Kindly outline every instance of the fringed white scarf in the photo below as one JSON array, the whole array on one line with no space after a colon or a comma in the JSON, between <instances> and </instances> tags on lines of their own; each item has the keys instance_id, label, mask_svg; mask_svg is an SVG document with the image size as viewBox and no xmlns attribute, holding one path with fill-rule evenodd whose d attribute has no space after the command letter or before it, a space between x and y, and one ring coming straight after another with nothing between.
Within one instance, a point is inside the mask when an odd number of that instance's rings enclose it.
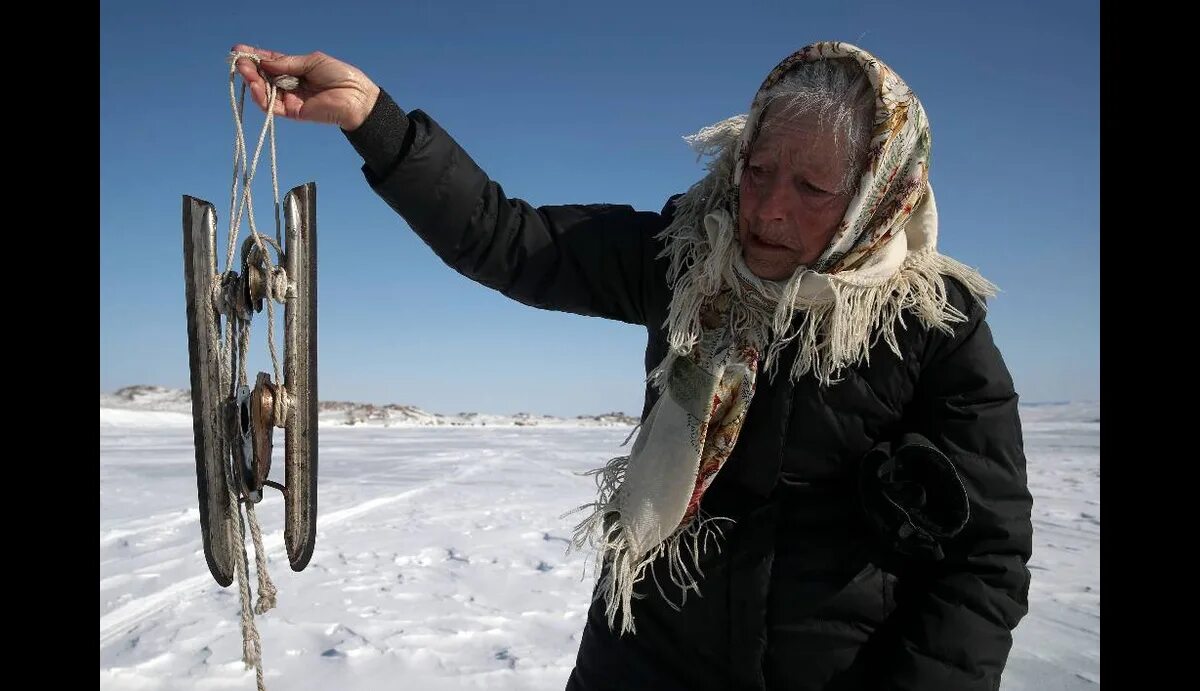
<instances>
[{"instance_id":1,"label":"fringed white scarf","mask_svg":"<svg viewBox=\"0 0 1200 691\"><path fill-rule=\"evenodd\" d=\"M617 457L596 472L599 499L580 508L592 511L576 528L574 545L594 545L601 579L595 597L604 597L609 627L616 630L616 614L621 612L620 634L635 631L632 609L635 587L655 560L665 557L670 578L685 599L689 591L699 592L699 556L711 538L720 538L719 518L700 512L701 497L732 452L750 404L760 366L773 374L782 349L798 340L797 355L788 369L792 382L811 374L827 387L838 383L840 370L868 362L870 349L882 338L899 358L901 354L895 331L910 310L926 328L948 331L966 317L948 302L942 274L961 280L980 302L997 291L977 271L937 252L937 210L928 178L929 128L922 106L902 80L878 59L846 42L812 44L782 61L764 81L747 116L734 116L685 139L700 153L711 156L707 175L678 200L673 221L660 236L670 261L668 280L673 292L667 323L669 353L647 378L661 395L643 421L629 456ZM853 58L867 73L876 93L875 131L860 187L823 256L785 281L759 280L744 263L735 225L739 179L752 142L760 126L767 91L796 63L829 58ZM678 607L656 582L659 593L673 607Z\"/></svg>"}]
</instances>

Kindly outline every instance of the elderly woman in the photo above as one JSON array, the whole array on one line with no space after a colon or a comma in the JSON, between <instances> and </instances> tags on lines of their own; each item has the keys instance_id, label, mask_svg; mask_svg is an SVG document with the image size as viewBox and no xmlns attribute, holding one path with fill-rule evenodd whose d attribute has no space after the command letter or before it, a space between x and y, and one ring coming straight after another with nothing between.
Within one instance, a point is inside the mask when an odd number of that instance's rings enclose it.
<instances>
[{"instance_id":1,"label":"elderly woman","mask_svg":"<svg viewBox=\"0 0 1200 691\"><path fill-rule=\"evenodd\" d=\"M613 689L997 689L1012 643L1011 632L1027 611L1032 524L1016 392L984 318L985 300L995 289L974 270L937 252L937 211L928 176L930 133L923 107L899 76L872 54L843 42L810 45L782 61L764 80L747 114L717 123L689 139L710 157L709 174L655 214L613 204L533 207L504 193L427 113L406 113L360 70L320 53L293 57L240 45L263 61L240 60L239 69L260 107L267 108L270 78L284 73L302 78L298 90L278 93L277 115L338 125L363 158L366 181L448 265L524 304L644 325L648 332L646 401L632 451L596 471L599 495L577 530L577 540L597 546L599 578L568 690Z\"/></svg>"}]
</instances>

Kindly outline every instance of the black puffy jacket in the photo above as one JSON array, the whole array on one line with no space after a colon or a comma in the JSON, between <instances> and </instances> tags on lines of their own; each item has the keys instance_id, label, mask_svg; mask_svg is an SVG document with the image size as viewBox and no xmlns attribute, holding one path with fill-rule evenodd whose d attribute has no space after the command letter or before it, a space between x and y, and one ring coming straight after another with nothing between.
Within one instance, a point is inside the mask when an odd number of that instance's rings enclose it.
<instances>
[{"instance_id":1,"label":"black puffy jacket","mask_svg":"<svg viewBox=\"0 0 1200 691\"><path fill-rule=\"evenodd\" d=\"M842 382L823 388L813 378L761 377L736 449L702 501L708 513L737 519L720 550L703 554L702 598L691 595L677 612L650 586L633 602L638 634L619 637L608 630L600 601L590 609L569 691L749 689L904 689L969 691L997 689L1012 643L1011 632L1027 611L1032 527L1017 396L979 305L954 280L946 279L950 301L970 318L948 336L909 318L899 334L902 360L881 343L865 365L846 371ZM613 205L533 206L507 196L429 116L417 110L407 115L384 92L365 124L346 136L366 161L363 170L369 184L451 268L524 304L647 326L647 372L665 356L669 293L655 235L670 223L671 203L659 214ZM941 533L931 506L961 507ZM901 463L890 462L900 445L929 452ZM913 474L923 460L942 464L940 473ZM656 395L647 389L645 415Z\"/></svg>"}]
</instances>

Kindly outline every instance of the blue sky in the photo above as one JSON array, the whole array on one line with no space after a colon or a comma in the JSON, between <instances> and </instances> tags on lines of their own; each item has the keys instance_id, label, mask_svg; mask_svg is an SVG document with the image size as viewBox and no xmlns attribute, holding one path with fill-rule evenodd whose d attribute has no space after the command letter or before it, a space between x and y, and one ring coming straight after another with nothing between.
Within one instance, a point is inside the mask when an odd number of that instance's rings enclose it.
<instances>
[{"instance_id":1,"label":"blue sky","mask_svg":"<svg viewBox=\"0 0 1200 691\"><path fill-rule=\"evenodd\" d=\"M940 2L719 3L715 2L296 2L283 4L109 2L101 4L100 390L142 383L186 388L189 380L182 258L181 195L199 196L216 204L222 247L227 231L234 134L225 55L238 41L295 54L320 50L358 66L408 110L423 109L445 127L509 195L540 204L610 202L654 211L701 176L702 166L680 137L745 109L765 74L785 55L814 40L847 40L876 53L906 80L927 107L933 134L931 176L940 209L940 250L979 269L1002 288L988 319L1024 401L1099 400L1099 3L1074 1L982 3ZM532 412L566 415L641 408L645 331L640 327L531 309L471 282L445 266L365 184L357 154L334 127L281 121L277 133L282 188L316 180L318 188L320 398L405 403L435 411ZM264 167L255 188L259 227L271 227L269 169ZM262 321L256 320L251 367L270 370ZM263 119L252 111L246 133L256 137Z\"/></svg>"}]
</instances>

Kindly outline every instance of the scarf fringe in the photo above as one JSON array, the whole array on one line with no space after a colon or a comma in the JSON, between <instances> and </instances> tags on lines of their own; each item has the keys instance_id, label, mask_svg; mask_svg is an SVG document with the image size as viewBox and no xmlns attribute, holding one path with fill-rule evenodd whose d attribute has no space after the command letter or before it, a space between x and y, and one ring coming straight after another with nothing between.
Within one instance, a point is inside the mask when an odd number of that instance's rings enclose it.
<instances>
[{"instance_id":1,"label":"scarf fringe","mask_svg":"<svg viewBox=\"0 0 1200 691\"><path fill-rule=\"evenodd\" d=\"M731 177L736 160L736 147L746 116L736 116L685 139L700 153L715 156L706 167L709 172L676 201L673 222L655 237L666 246L656 257L669 259L667 283L673 294L669 317L663 325L668 327L668 342L671 353L688 356L701 338L700 311L706 299L728 286L738 284L733 263L740 251L727 210L732 202L731 191L725 183ZM735 299L731 307L731 326L735 331L749 324L751 315ZM710 216L721 220L720 224L710 221Z\"/></svg>"},{"instance_id":2,"label":"scarf fringe","mask_svg":"<svg viewBox=\"0 0 1200 691\"><path fill-rule=\"evenodd\" d=\"M776 312L773 324L778 337L774 339L764 359L764 368L773 372L784 348L794 340L799 340L799 346L788 376L794 381L811 372L822 385L829 386L840 381L842 369L870 362L870 352L882 339L897 357L902 357L896 328L907 329L904 314L911 311L925 327L953 334L953 325L967 321L967 315L950 303L943 275L962 282L976 302L986 308L986 299L997 295L998 288L972 268L931 249L910 253L897 273L879 286L858 286L831 277L832 299L818 304L804 304L804 300L794 295L785 297ZM807 313L800 319L792 319L796 309L804 309Z\"/></svg>"},{"instance_id":3,"label":"scarf fringe","mask_svg":"<svg viewBox=\"0 0 1200 691\"><path fill-rule=\"evenodd\" d=\"M699 582L704 578L699 556L707 552L710 540L717 553L721 553L721 539L724 535L719 522L735 523L734 519L712 516L699 512L690 520L676 528L670 536L640 556L637 546L631 544L621 525L621 491L629 456L621 456L610 460L604 467L585 473L595 476L599 497L597 501L582 505L570 513L591 509L590 515L576 526L570 548L595 550L594 569L602 576L595 591L593 601L603 599L606 604L606 615L609 628L620 635L636 633L631 601L646 597L633 591L635 586L645 578L648 570L660 596L672 609L679 611L686 602L689 592L701 597ZM678 603L669 595L652 567L654 562L665 557L668 581L679 589L680 597ZM619 629L616 620L619 612L620 616Z\"/></svg>"}]
</instances>

